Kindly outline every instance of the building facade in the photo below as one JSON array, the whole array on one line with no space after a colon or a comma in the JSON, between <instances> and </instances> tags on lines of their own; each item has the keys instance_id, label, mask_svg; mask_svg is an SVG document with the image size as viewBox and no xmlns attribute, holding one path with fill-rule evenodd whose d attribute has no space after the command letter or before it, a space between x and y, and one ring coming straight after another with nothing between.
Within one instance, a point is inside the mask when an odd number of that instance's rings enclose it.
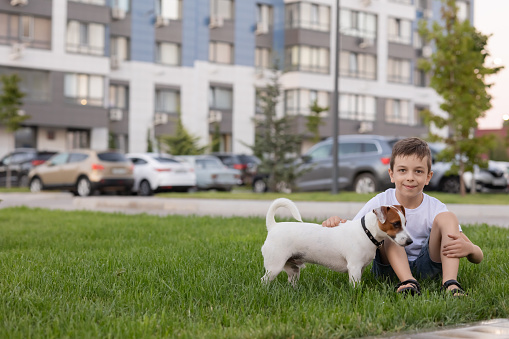
<instances>
[{"instance_id":1,"label":"building facade","mask_svg":"<svg viewBox=\"0 0 509 339\"><path fill-rule=\"evenodd\" d=\"M22 79L21 86L26 95L22 112L30 117L17 132L11 133L0 125L0 155L18 146L52 150L65 150L80 147L99 149L115 147L127 152L144 152L150 139L174 132L179 118L190 133L200 137L202 144L209 144L214 130L219 129L222 150L248 154L255 137L254 119L257 112L257 88L263 88L270 79L274 59L283 71L281 77L282 93L278 114L295 115L298 133L310 135L306 128L306 119L314 102L325 108L330 107L334 84L334 66L339 56L339 134L370 133L388 135L422 136L428 132L418 113L424 108L439 112L439 101L435 92L427 86L429 81L417 68L417 59L431 55L431 47L423 44L416 32L418 20L438 20L441 6L439 0L341 0L339 50L336 54L336 0L287 1L282 0L0 0L0 74L18 73ZM321 137L332 135L332 116L326 111L322 113ZM466 18L472 18L473 0L458 0L459 14Z\"/></svg>"}]
</instances>

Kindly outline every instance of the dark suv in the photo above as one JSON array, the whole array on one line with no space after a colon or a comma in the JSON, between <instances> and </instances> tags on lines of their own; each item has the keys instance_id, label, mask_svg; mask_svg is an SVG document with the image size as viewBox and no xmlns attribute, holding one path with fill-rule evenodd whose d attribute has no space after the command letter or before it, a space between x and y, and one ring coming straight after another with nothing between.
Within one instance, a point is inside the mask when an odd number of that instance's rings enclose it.
<instances>
[{"instance_id":1,"label":"dark suv","mask_svg":"<svg viewBox=\"0 0 509 339\"><path fill-rule=\"evenodd\" d=\"M28 185L28 174L31 169L43 163L57 152L50 151L41 151L31 148L19 148L5 155L0 161L0 187L5 187L7 182L8 172L7 174L8 167L10 171L10 186L27 187Z\"/></svg>"},{"instance_id":2,"label":"dark suv","mask_svg":"<svg viewBox=\"0 0 509 339\"><path fill-rule=\"evenodd\" d=\"M338 138L338 189L343 190L352 190L358 193L370 193L383 190L392 186L388 172L392 147L401 138L375 135L343 135ZM328 138L309 149L301 158L298 170L305 170L304 174L295 181L295 188L299 191L323 191L330 190L332 186L333 155L332 157L333 138ZM254 179L253 190L257 192L262 192L266 190L266 176L259 175Z\"/></svg>"},{"instance_id":3,"label":"dark suv","mask_svg":"<svg viewBox=\"0 0 509 339\"><path fill-rule=\"evenodd\" d=\"M257 172L257 168L260 163L260 159L253 155L239 154L230 153L222 152L217 152L210 154L218 157L222 161L224 165L230 168L236 169L241 171L241 179L242 185L251 185L253 181L253 178Z\"/></svg>"}]
</instances>

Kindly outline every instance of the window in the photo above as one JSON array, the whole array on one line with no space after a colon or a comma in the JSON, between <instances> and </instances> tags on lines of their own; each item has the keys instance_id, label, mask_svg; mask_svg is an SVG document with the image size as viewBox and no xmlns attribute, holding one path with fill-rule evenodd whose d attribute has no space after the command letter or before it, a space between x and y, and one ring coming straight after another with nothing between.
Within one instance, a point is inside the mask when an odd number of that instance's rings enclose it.
<instances>
[{"instance_id":1,"label":"window","mask_svg":"<svg viewBox=\"0 0 509 339\"><path fill-rule=\"evenodd\" d=\"M291 89L285 91L285 115L309 115L311 112L310 106L314 104L315 100L319 107L325 108L329 108L329 93L325 91L320 91L309 89ZM326 110L319 115L324 116L327 114Z\"/></svg>"},{"instance_id":2,"label":"window","mask_svg":"<svg viewBox=\"0 0 509 339\"><path fill-rule=\"evenodd\" d=\"M391 123L407 125L413 126L418 125L420 121L420 117L417 117L415 111L411 114L410 106L410 102L408 100L390 99L386 99L386 111L385 118L386 122Z\"/></svg>"},{"instance_id":3,"label":"window","mask_svg":"<svg viewBox=\"0 0 509 339\"><path fill-rule=\"evenodd\" d=\"M211 86L209 90L209 109L216 109L231 110L233 107L233 94L232 89L228 88L219 87Z\"/></svg>"},{"instance_id":4,"label":"window","mask_svg":"<svg viewBox=\"0 0 509 339\"><path fill-rule=\"evenodd\" d=\"M341 9L340 14L340 24L341 34L357 37L364 38L372 39L376 39L377 35L377 16L373 14L345 9Z\"/></svg>"},{"instance_id":5,"label":"window","mask_svg":"<svg viewBox=\"0 0 509 339\"><path fill-rule=\"evenodd\" d=\"M376 101L375 97L362 95L348 94L341 94L340 97L339 110L339 114L340 118L345 119L367 121L374 121L376 114Z\"/></svg>"},{"instance_id":6,"label":"window","mask_svg":"<svg viewBox=\"0 0 509 339\"><path fill-rule=\"evenodd\" d=\"M269 26L273 24L273 7L269 5L265 4L257 4L257 23L263 23L269 25Z\"/></svg>"},{"instance_id":7,"label":"window","mask_svg":"<svg viewBox=\"0 0 509 339\"><path fill-rule=\"evenodd\" d=\"M69 1L76 2L85 3L89 4L98 5L102 5L104 6L106 4L106 0L71 0Z\"/></svg>"},{"instance_id":8,"label":"window","mask_svg":"<svg viewBox=\"0 0 509 339\"><path fill-rule=\"evenodd\" d=\"M211 16L214 16L219 17L225 19L234 19L234 4L233 0L211 0L210 3L210 12Z\"/></svg>"},{"instance_id":9,"label":"window","mask_svg":"<svg viewBox=\"0 0 509 339\"><path fill-rule=\"evenodd\" d=\"M307 155L311 157L312 161L313 160L327 159L331 157L332 151L332 144L326 144L321 146L320 146L310 151Z\"/></svg>"},{"instance_id":10,"label":"window","mask_svg":"<svg viewBox=\"0 0 509 339\"><path fill-rule=\"evenodd\" d=\"M126 109L128 106L128 87L124 85L110 84L109 89L109 107L112 108L117 108Z\"/></svg>"},{"instance_id":11,"label":"window","mask_svg":"<svg viewBox=\"0 0 509 339\"><path fill-rule=\"evenodd\" d=\"M285 7L285 23L287 28L298 28L329 32L330 30L330 7L325 5L303 2L288 4Z\"/></svg>"},{"instance_id":12,"label":"window","mask_svg":"<svg viewBox=\"0 0 509 339\"><path fill-rule=\"evenodd\" d=\"M314 47L301 45L286 48L286 56L285 61L287 70L296 71L301 71L319 73L329 73L329 49L327 48Z\"/></svg>"},{"instance_id":13,"label":"window","mask_svg":"<svg viewBox=\"0 0 509 339\"><path fill-rule=\"evenodd\" d=\"M417 68L414 71L414 85L420 87L426 87L429 81L428 76L425 71L424 71Z\"/></svg>"},{"instance_id":14,"label":"window","mask_svg":"<svg viewBox=\"0 0 509 339\"><path fill-rule=\"evenodd\" d=\"M68 52L84 54L99 55L104 55L105 37L105 29L104 25L95 23L88 23L72 20L68 22L67 29L67 40L66 49Z\"/></svg>"},{"instance_id":15,"label":"window","mask_svg":"<svg viewBox=\"0 0 509 339\"><path fill-rule=\"evenodd\" d=\"M214 41L209 42L209 61L212 62L226 64L233 64L233 45L229 43Z\"/></svg>"},{"instance_id":16,"label":"window","mask_svg":"<svg viewBox=\"0 0 509 339\"><path fill-rule=\"evenodd\" d=\"M470 18L470 6L468 2L464 1L456 1L456 5L458 9L457 16L458 20L462 21L469 20Z\"/></svg>"},{"instance_id":17,"label":"window","mask_svg":"<svg viewBox=\"0 0 509 339\"><path fill-rule=\"evenodd\" d=\"M37 70L9 68L0 67L0 75L8 75L16 73L21 78L21 82L19 84L20 89L25 95L24 100L32 102L47 102L51 101L51 88L49 72ZM2 89L2 83L0 83L0 93Z\"/></svg>"},{"instance_id":18,"label":"window","mask_svg":"<svg viewBox=\"0 0 509 339\"><path fill-rule=\"evenodd\" d=\"M82 105L101 106L103 105L104 93L104 80L102 76L83 74L79 74L67 73L64 78L64 95L69 102Z\"/></svg>"},{"instance_id":19,"label":"window","mask_svg":"<svg viewBox=\"0 0 509 339\"><path fill-rule=\"evenodd\" d=\"M360 53L356 53L347 51L342 51L340 57L340 66L342 76L364 79L376 80L376 56L374 55Z\"/></svg>"},{"instance_id":20,"label":"window","mask_svg":"<svg viewBox=\"0 0 509 339\"><path fill-rule=\"evenodd\" d=\"M120 61L129 60L130 56L129 57L130 45L129 40L127 37L119 36L112 36L110 42L110 55L113 56L117 57Z\"/></svg>"},{"instance_id":21,"label":"window","mask_svg":"<svg viewBox=\"0 0 509 339\"><path fill-rule=\"evenodd\" d=\"M179 112L180 104L180 93L178 90L160 89L156 91L156 102L155 106L156 108L156 112L171 113L175 114Z\"/></svg>"},{"instance_id":22,"label":"window","mask_svg":"<svg viewBox=\"0 0 509 339\"><path fill-rule=\"evenodd\" d=\"M5 13L0 13L0 44L12 44L18 42L23 43L26 47L45 49L51 49L51 20L49 19L30 16L9 14Z\"/></svg>"},{"instance_id":23,"label":"window","mask_svg":"<svg viewBox=\"0 0 509 339\"><path fill-rule=\"evenodd\" d=\"M164 18L172 20L178 20L182 19L182 0L156 0L156 13Z\"/></svg>"},{"instance_id":24,"label":"window","mask_svg":"<svg viewBox=\"0 0 509 339\"><path fill-rule=\"evenodd\" d=\"M391 42L403 44L411 44L411 36L412 34L411 21L397 18L389 18L389 25L388 40Z\"/></svg>"},{"instance_id":25,"label":"window","mask_svg":"<svg viewBox=\"0 0 509 339\"><path fill-rule=\"evenodd\" d=\"M271 50L272 49L268 48L257 47L255 51L255 67L260 68L269 68L272 66L271 63Z\"/></svg>"},{"instance_id":26,"label":"window","mask_svg":"<svg viewBox=\"0 0 509 339\"><path fill-rule=\"evenodd\" d=\"M388 81L390 82L407 84L411 84L411 64L410 60L401 59L389 58L387 68Z\"/></svg>"},{"instance_id":27,"label":"window","mask_svg":"<svg viewBox=\"0 0 509 339\"><path fill-rule=\"evenodd\" d=\"M175 66L179 66L181 63L181 49L179 44L162 42L157 44L157 62L164 65Z\"/></svg>"},{"instance_id":28,"label":"window","mask_svg":"<svg viewBox=\"0 0 509 339\"><path fill-rule=\"evenodd\" d=\"M125 12L129 12L130 10L130 0L112 0L111 3L113 8L119 8L125 11Z\"/></svg>"}]
</instances>

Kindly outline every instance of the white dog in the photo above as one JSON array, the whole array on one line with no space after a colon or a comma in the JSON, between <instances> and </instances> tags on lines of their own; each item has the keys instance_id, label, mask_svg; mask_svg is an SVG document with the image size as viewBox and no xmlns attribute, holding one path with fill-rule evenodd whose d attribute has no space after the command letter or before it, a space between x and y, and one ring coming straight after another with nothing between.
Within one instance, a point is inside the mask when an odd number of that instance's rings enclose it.
<instances>
[{"instance_id":1,"label":"white dog","mask_svg":"<svg viewBox=\"0 0 509 339\"><path fill-rule=\"evenodd\" d=\"M337 227L330 228L317 224L302 222L300 213L293 202L284 198L274 200L267 213L266 222L268 233L266 240L261 250L263 255L266 272L261 280L266 283L271 281L284 269L288 275L289 282L295 286L299 278L301 268L305 267L305 263L319 264L338 272L348 272L350 283L355 284L360 281L363 269L374 259L377 247L381 246L384 239L388 238L402 246L410 245L413 241L406 230L406 221L404 208L398 205L392 206L383 206L368 213L361 220L349 221L341 224ZM290 209L292 216L300 222L286 222L276 223L274 216L276 211L280 206Z\"/></svg>"}]
</instances>

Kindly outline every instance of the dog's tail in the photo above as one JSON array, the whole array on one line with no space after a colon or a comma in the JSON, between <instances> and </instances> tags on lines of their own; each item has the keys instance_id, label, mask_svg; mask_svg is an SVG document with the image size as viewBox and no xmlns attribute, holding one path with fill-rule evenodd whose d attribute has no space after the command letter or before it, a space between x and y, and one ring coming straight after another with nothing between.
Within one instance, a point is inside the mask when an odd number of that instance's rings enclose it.
<instances>
[{"instance_id":1,"label":"dog's tail","mask_svg":"<svg viewBox=\"0 0 509 339\"><path fill-rule=\"evenodd\" d=\"M277 198L270 206L266 216L266 224L268 232L276 223L275 218L275 214L276 210L280 207L285 207L289 209L293 217L302 223L302 219L299 211L296 206L291 200L284 198Z\"/></svg>"}]
</instances>

